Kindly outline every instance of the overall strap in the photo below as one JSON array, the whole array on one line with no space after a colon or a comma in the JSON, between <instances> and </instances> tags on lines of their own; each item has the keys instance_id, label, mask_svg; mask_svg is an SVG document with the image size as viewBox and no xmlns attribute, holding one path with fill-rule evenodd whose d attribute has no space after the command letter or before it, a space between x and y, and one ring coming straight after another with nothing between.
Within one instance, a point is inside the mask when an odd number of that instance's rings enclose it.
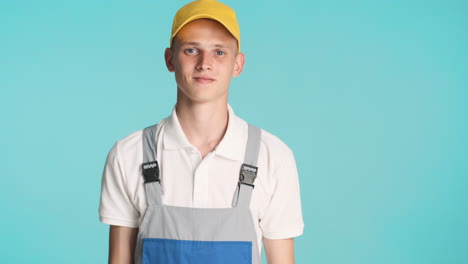
<instances>
[{"instance_id":1,"label":"overall strap","mask_svg":"<svg viewBox=\"0 0 468 264\"><path fill-rule=\"evenodd\" d=\"M241 167L239 178L238 189L238 193L236 193L235 197L237 196L237 206L245 208L249 208L251 199L252 192L254 187L254 182L256 178L258 169L257 164L258 157L261 138L261 129L254 126L248 123L248 137L245 154L244 162Z\"/></svg>"},{"instance_id":2,"label":"overall strap","mask_svg":"<svg viewBox=\"0 0 468 264\"><path fill-rule=\"evenodd\" d=\"M146 193L148 205L161 205L161 194L160 175L159 166L157 160L157 144L156 133L157 123L155 125L148 127L143 130L142 140L143 154L142 173L144 178L144 182Z\"/></svg>"}]
</instances>

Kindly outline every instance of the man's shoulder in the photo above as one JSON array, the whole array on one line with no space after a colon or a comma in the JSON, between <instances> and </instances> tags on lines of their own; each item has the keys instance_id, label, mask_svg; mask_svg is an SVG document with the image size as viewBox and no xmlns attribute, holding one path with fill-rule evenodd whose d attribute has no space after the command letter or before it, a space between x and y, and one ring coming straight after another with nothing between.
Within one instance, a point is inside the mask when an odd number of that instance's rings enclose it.
<instances>
[{"instance_id":1,"label":"man's shoulder","mask_svg":"<svg viewBox=\"0 0 468 264\"><path fill-rule=\"evenodd\" d=\"M247 134L248 124L249 124L261 129L261 148L265 148L266 152L268 156L274 155L278 156L279 155L292 154L292 151L288 145L281 139L273 133L268 131L264 128L254 123L251 123L238 116L235 116L236 120L235 124L242 127L242 133L246 138Z\"/></svg>"},{"instance_id":2,"label":"man's shoulder","mask_svg":"<svg viewBox=\"0 0 468 264\"><path fill-rule=\"evenodd\" d=\"M136 150L140 150L142 146L142 137L144 128L141 128L121 138L115 143L114 148L118 148L120 153L128 153ZM157 130L158 132L166 120L164 119L163 119L159 122L149 126L157 126Z\"/></svg>"},{"instance_id":3,"label":"man's shoulder","mask_svg":"<svg viewBox=\"0 0 468 264\"><path fill-rule=\"evenodd\" d=\"M235 124L238 126L242 127L242 132L245 137L248 133L247 134L248 125L251 125L261 129L261 143L270 151L285 151L287 152L292 150L289 147L284 141L274 134L268 131L264 128L262 126L258 126L256 123L252 123L245 120L241 117L236 115L235 118L236 119Z\"/></svg>"},{"instance_id":4,"label":"man's shoulder","mask_svg":"<svg viewBox=\"0 0 468 264\"><path fill-rule=\"evenodd\" d=\"M292 154L292 150L291 149L284 141L274 134L269 132L262 128L262 132L261 141L269 154L272 155L285 155Z\"/></svg>"}]
</instances>

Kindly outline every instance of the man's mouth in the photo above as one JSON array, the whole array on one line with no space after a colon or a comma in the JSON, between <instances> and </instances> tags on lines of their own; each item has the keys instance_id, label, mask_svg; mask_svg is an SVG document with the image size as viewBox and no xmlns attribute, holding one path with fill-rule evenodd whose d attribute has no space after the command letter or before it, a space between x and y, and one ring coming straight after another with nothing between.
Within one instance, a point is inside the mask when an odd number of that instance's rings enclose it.
<instances>
[{"instance_id":1,"label":"man's mouth","mask_svg":"<svg viewBox=\"0 0 468 264\"><path fill-rule=\"evenodd\" d=\"M194 80L199 83L210 83L214 81L215 81L215 79L205 76L196 76L198 77L193 77Z\"/></svg>"}]
</instances>

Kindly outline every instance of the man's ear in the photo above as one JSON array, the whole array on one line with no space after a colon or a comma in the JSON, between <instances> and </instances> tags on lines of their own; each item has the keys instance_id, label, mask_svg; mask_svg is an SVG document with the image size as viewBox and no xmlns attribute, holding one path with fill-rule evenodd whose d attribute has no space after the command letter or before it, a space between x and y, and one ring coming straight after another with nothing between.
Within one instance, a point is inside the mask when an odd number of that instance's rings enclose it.
<instances>
[{"instance_id":1,"label":"man's ear","mask_svg":"<svg viewBox=\"0 0 468 264\"><path fill-rule=\"evenodd\" d=\"M175 71L174 62L173 57L174 59L174 54L171 48L166 48L164 56L167 68L170 71L168 72L173 72Z\"/></svg>"},{"instance_id":2,"label":"man's ear","mask_svg":"<svg viewBox=\"0 0 468 264\"><path fill-rule=\"evenodd\" d=\"M233 73L233 77L236 77L240 75L243 69L245 61L245 57L244 53L238 53L236 56L234 68Z\"/></svg>"}]
</instances>

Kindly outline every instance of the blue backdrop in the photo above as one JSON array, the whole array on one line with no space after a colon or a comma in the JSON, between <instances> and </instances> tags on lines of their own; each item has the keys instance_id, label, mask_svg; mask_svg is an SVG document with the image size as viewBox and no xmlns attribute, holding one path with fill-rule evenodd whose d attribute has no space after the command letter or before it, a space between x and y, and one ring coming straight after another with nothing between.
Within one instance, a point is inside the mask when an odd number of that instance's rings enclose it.
<instances>
[{"instance_id":1,"label":"blue backdrop","mask_svg":"<svg viewBox=\"0 0 468 264\"><path fill-rule=\"evenodd\" d=\"M242 46L246 56L246 66L242 75L234 80L230 89L230 103L240 117L280 137L294 151L300 176L305 232L296 242L296 263L408 264L425 263L468 263L468 138L468 84L468 1L431 0L355 1L335 0L243 1L225 0L237 11L242 33ZM108 226L98 221L101 174L107 153L115 141L134 131L155 123L169 115L175 102L176 88L173 75L164 68L163 53L168 44L172 18L178 8L189 1L53 1L24 1L2 0L0 6L1 168L0 201L1 205L0 246L0 263L107 263Z\"/></svg>"}]
</instances>

